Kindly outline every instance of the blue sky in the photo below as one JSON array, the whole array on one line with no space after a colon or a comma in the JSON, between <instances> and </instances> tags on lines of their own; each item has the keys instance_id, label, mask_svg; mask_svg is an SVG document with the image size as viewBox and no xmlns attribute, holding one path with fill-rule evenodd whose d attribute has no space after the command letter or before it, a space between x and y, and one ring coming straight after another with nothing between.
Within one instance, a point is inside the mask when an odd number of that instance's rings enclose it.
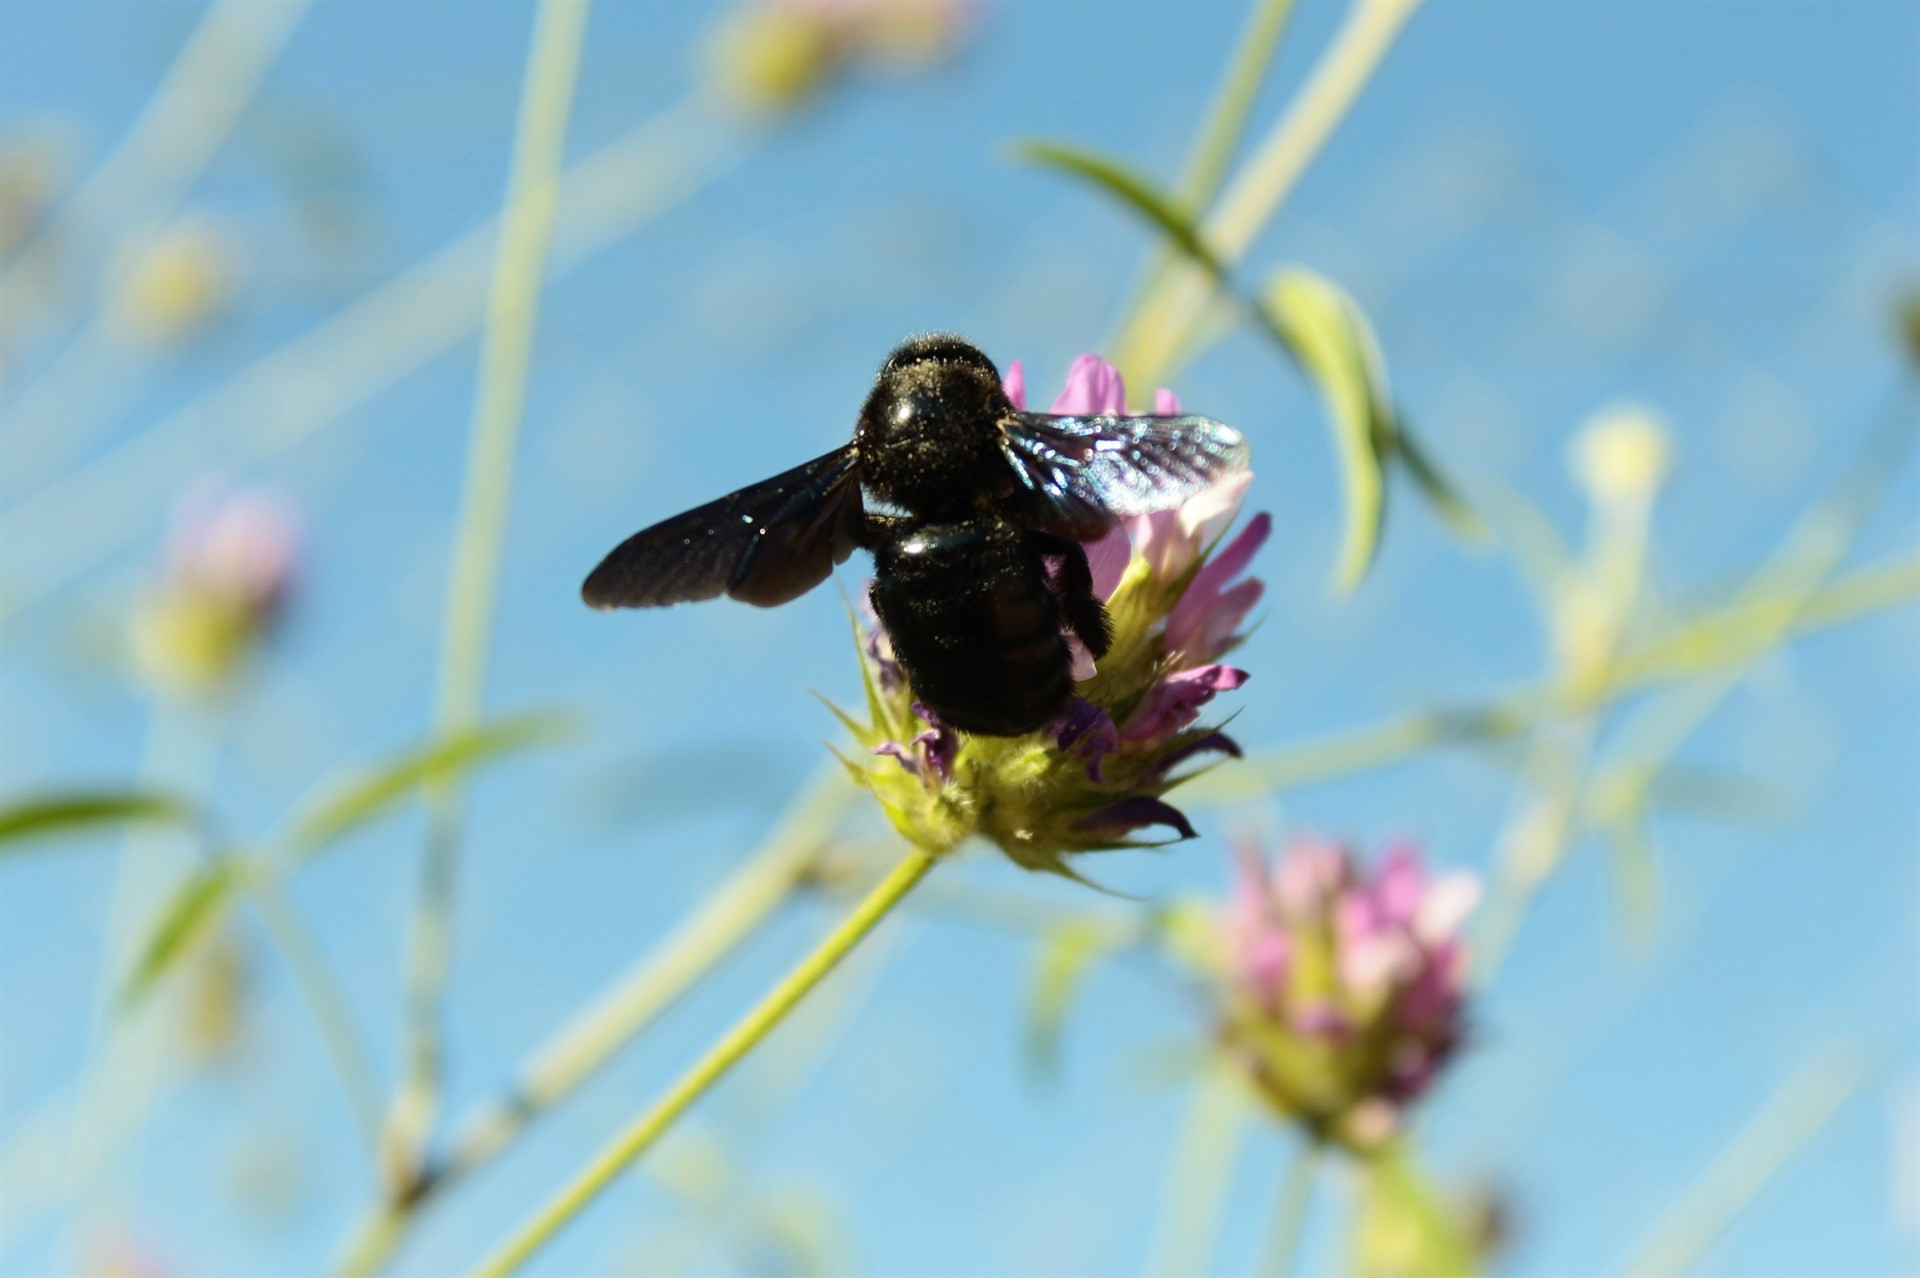
<instances>
[{"instance_id":1,"label":"blue sky","mask_svg":"<svg viewBox=\"0 0 1920 1278\"><path fill-rule=\"evenodd\" d=\"M1024 366L1036 400L1111 333L1144 261L1146 233L1085 190L1008 158L1013 137L1069 138L1172 175L1243 18L1238 4L1006 2L954 64L913 80L861 79L765 138L673 134L714 176L660 217L555 281L543 302L489 683L490 707L581 706L593 728L577 746L494 771L476 786L450 1020L450 1111L495 1094L518 1057L717 884L821 759L833 724L808 691L856 692L840 600L828 589L772 613L721 604L648 616L589 614L574 591L598 555L635 528L842 441L876 363L905 332L950 327ZM1249 262L1301 262L1344 282L1372 317L1409 418L1475 495L1524 491L1576 542L1586 515L1565 459L1582 421L1622 400L1651 406L1672 431L1678 464L1654 522L1661 583L1679 601L1751 570L1890 414L1915 411L1888 315L1920 268L1920 9L1909 3L1435 3L1421 13ZM1779 786L1784 812L1760 824L1661 816L1666 927L1648 950L1623 943L1601 849L1590 844L1545 894L1426 1130L1437 1167L1515 1195L1518 1273L1592 1273L1617 1265L1802 1061L1836 1043L1896 1058L1710 1260L1713 1273L1896 1272L1917 1263L1914 1209L1893 1206L1894 1123L1916 1123L1914 928L1920 822L1920 641L1913 607L1806 640L1760 664L1679 756ZM772 1072L729 1085L698 1116L750 1160L755 1187L830 1201L869 1273L1117 1273L1140 1267L1187 1093L1165 1062L1205 1030L1188 992L1137 966L1099 973L1072 1019L1062 1077L1039 1084L1022 1067L1019 1026L1034 953L1029 940L918 915L896 927L883 967L848 974L843 1036L775 1118L754 1115ZM164 417L493 212L503 186L531 6L319 1L186 205L233 236L241 288L223 326L173 359L120 352L97 373L119 404L95 449ZM476 363L468 341L255 468L307 510L311 563L291 624L222 731L212 802L240 837L257 836L323 775L422 738L432 705L442 588ZM1180 377L1182 402L1243 428L1255 443L1254 508L1277 518L1237 735L1254 749L1306 740L1424 706L1475 701L1541 670L1547 639L1511 561L1461 549L1410 496L1395 505L1375 576L1347 602L1325 588L1338 534L1338 486L1314 394L1254 336L1230 337ZM368 1189L358 1138L283 971L256 943L256 1022L240 1057L170 1095L122 1166L108 1214L181 1273L311 1272L323 1266ZM137 773L150 707L99 655L154 556L172 481L156 469L117 501L138 544L9 621L0 659L0 792ZM106 840L0 866L0 1145L82 1066L115 843ZM472 1262L771 979L829 915L800 905L517 1151L435 1212L402 1266L435 1274ZM1206 818L1194 844L1100 862L1101 882L1143 897L1221 888L1227 831L1253 826L1421 838L1439 863L1484 869L1514 796L1508 767L1453 752ZM201 10L188 3L0 3L0 137L53 131L82 165L125 130ZM398 819L303 876L295 887L385 1064L398 1057L397 981L420 829ZM569 152L581 157L684 98L717 8L602 0L593 15ZM639 1176L623 1182L542 1257L541 1273L659 1268L676 1201ZM1226 1269L1252 1265L1289 1144L1263 1132L1247 1145L1223 1233ZM1339 21L1338 6L1304 0L1255 123L1273 119ZM1912 553L1920 489L1909 461L1849 562ZM330 256L300 234L293 212L316 189L352 210L354 233ZM1029 883L983 854L952 870L962 882L1083 905L1069 885ZM45 1273L63 1252L57 1228L7 1232L6 1273ZM1308 1264L1334 1265L1343 1215L1334 1189L1308 1241ZM706 1243L683 1255L686 1271L741 1270L743 1259ZM290 1186L269 1208L235 1188L268 1167ZM4 548L30 574L41 547Z\"/></svg>"}]
</instances>

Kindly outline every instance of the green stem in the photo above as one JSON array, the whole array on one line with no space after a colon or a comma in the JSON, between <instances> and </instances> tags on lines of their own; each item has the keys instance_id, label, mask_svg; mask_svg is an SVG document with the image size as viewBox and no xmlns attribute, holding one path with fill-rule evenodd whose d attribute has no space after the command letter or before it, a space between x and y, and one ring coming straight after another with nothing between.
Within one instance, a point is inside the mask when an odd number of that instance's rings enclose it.
<instances>
[{"instance_id":1,"label":"green stem","mask_svg":"<svg viewBox=\"0 0 1920 1278\"><path fill-rule=\"evenodd\" d=\"M339 1077L351 1111L370 1148L377 1147L381 1121L382 1091L371 1055L357 1029L342 992L332 976L319 943L284 892L277 868L263 859L250 862L241 877L274 944L278 948L303 999L307 1002L323 1045Z\"/></svg>"},{"instance_id":2,"label":"green stem","mask_svg":"<svg viewBox=\"0 0 1920 1278\"><path fill-rule=\"evenodd\" d=\"M1179 191L1180 202L1189 210L1203 209L1216 194L1242 134L1247 119L1294 9L1295 0L1257 0L1246 30L1237 43L1235 57L1226 80L1202 130Z\"/></svg>"},{"instance_id":3,"label":"green stem","mask_svg":"<svg viewBox=\"0 0 1920 1278\"><path fill-rule=\"evenodd\" d=\"M1181 1141L1168 1170L1161 1220L1150 1252L1149 1275L1214 1273L1217 1241L1248 1116L1239 1081L1222 1067L1203 1072L1196 1086Z\"/></svg>"},{"instance_id":4,"label":"green stem","mask_svg":"<svg viewBox=\"0 0 1920 1278\"><path fill-rule=\"evenodd\" d=\"M664 1134L678 1118L763 1040L868 932L908 894L934 866L937 856L916 848L907 854L850 914L654 1104L608 1146L499 1250L474 1272L482 1278L499 1278L518 1269L548 1240Z\"/></svg>"},{"instance_id":5,"label":"green stem","mask_svg":"<svg viewBox=\"0 0 1920 1278\"><path fill-rule=\"evenodd\" d=\"M105 265L107 290L130 253L163 226L226 141L303 18L311 0L260 3L255 0L223 0L208 7L132 125L48 224L21 248L0 276L0 294L7 296L6 335L17 340L27 322L52 323L58 316L34 315L25 303L44 304L97 296L98 278L77 289L61 260L79 247L86 262ZM0 343L0 363L22 345L16 340ZM103 243L96 236L107 225L117 232Z\"/></svg>"},{"instance_id":6,"label":"green stem","mask_svg":"<svg viewBox=\"0 0 1920 1278\"><path fill-rule=\"evenodd\" d=\"M1389 766L1439 744L1484 744L1515 736L1543 718L1597 709L1646 688L1741 666L1786 640L1844 624L1920 598L1920 559L1906 557L1852 572L1795 606L1792 598L1771 594L1746 598L1679 624L1621 654L1601 687L1576 692L1564 678L1550 677L1471 707L1423 712L1254 755L1237 767L1211 772L1182 788L1187 804L1220 804L1300 788ZM1783 630L1770 625L1784 611L1791 621Z\"/></svg>"},{"instance_id":7,"label":"green stem","mask_svg":"<svg viewBox=\"0 0 1920 1278\"><path fill-rule=\"evenodd\" d=\"M1302 1146L1293 1159L1286 1174L1266 1245L1261 1272L1269 1278L1286 1278L1296 1271L1299 1253L1311 1208L1320 1150L1319 1144L1310 1142Z\"/></svg>"},{"instance_id":8,"label":"green stem","mask_svg":"<svg viewBox=\"0 0 1920 1278\"><path fill-rule=\"evenodd\" d=\"M154 510L216 459L233 469L263 467L349 414L381 390L472 335L484 310L487 272L500 230L498 218L486 220L213 388L95 455L0 513L0 544L36 548L30 564L8 560L0 620L42 603L96 565L150 534ZM646 220L687 200L752 152L741 138L716 128L696 93L646 120L569 168L565 176L549 276L559 276L618 242Z\"/></svg>"},{"instance_id":9,"label":"green stem","mask_svg":"<svg viewBox=\"0 0 1920 1278\"><path fill-rule=\"evenodd\" d=\"M1628 1264L1614 1272L1650 1278L1667 1278L1697 1272L1708 1253L1825 1131L1835 1117L1875 1079L1883 1062L1865 1055L1831 1049L1796 1070L1760 1110L1739 1137L1722 1153L1671 1216L1641 1245Z\"/></svg>"},{"instance_id":10,"label":"green stem","mask_svg":"<svg viewBox=\"0 0 1920 1278\"><path fill-rule=\"evenodd\" d=\"M1214 197L1239 144L1248 117L1294 9L1294 0L1256 0L1247 28L1236 44L1229 72L1197 138L1185 174L1178 189L1179 205L1186 211L1197 216ZM1184 259L1170 248L1162 247L1155 255L1135 304L1126 311L1135 315L1147 301L1164 287L1170 274L1181 266ZM1124 336L1115 342L1115 350L1124 347Z\"/></svg>"},{"instance_id":11,"label":"green stem","mask_svg":"<svg viewBox=\"0 0 1920 1278\"><path fill-rule=\"evenodd\" d=\"M823 770L798 794L761 847L688 918L531 1056L508 1094L481 1107L460 1125L445 1158L425 1166L405 1197L378 1204L350 1236L339 1268L344 1275L363 1276L378 1272L427 1206L509 1146L528 1126L566 1098L691 989L792 896L817 865L820 847L854 795L837 763Z\"/></svg>"},{"instance_id":12,"label":"green stem","mask_svg":"<svg viewBox=\"0 0 1920 1278\"><path fill-rule=\"evenodd\" d=\"M442 736L472 729L480 717L499 566L538 307L559 194L567 129L589 10L589 0L542 0L537 10L490 293L458 533L445 618L436 724ZM464 820L458 781L434 788L410 953L405 1075L388 1118L386 1137L388 1170L403 1185L414 1176L438 1103L441 1046L440 1011L450 960L458 852Z\"/></svg>"},{"instance_id":13,"label":"green stem","mask_svg":"<svg viewBox=\"0 0 1920 1278\"><path fill-rule=\"evenodd\" d=\"M1214 215L1205 223L1204 238L1229 266L1240 259L1342 120L1417 6L1419 0L1355 0L1347 19L1293 103L1227 189ZM1139 306L1116 348L1116 361L1130 380L1142 386L1161 385L1174 369L1210 295L1212 284L1203 271L1190 266L1174 270Z\"/></svg>"},{"instance_id":14,"label":"green stem","mask_svg":"<svg viewBox=\"0 0 1920 1278\"><path fill-rule=\"evenodd\" d=\"M151 1005L130 1016L115 1015L115 992L123 989L136 958L138 938L149 935L154 921L194 862L196 851L182 845L180 832L162 827L129 826L115 863L88 1026L87 1046L65 1143L63 1177L70 1210L56 1245L68 1268L97 1220L113 1160L139 1129L160 1089L150 1085L150 1077L167 1069L173 1046L166 1040L171 1018ZM210 792L219 766L225 707L216 702L191 706L157 699L152 704L139 775L141 788L201 797Z\"/></svg>"},{"instance_id":15,"label":"green stem","mask_svg":"<svg viewBox=\"0 0 1920 1278\"><path fill-rule=\"evenodd\" d=\"M844 784L837 773L805 793L790 825L736 872L670 935L573 1019L528 1061L510 1095L483 1108L464 1124L436 1178L437 1186L461 1177L492 1157L530 1122L570 1094L735 949L791 897L815 861L824 832L854 791Z\"/></svg>"}]
</instances>

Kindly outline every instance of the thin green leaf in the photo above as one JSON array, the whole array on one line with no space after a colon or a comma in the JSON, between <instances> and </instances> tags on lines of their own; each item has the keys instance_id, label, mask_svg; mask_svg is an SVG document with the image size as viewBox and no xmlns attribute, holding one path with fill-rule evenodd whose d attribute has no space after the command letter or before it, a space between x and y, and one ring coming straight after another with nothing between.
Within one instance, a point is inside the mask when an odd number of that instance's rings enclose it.
<instances>
[{"instance_id":1,"label":"thin green leaf","mask_svg":"<svg viewBox=\"0 0 1920 1278\"><path fill-rule=\"evenodd\" d=\"M1171 246L1203 268L1219 283L1227 278L1225 262L1206 243L1196 222L1163 190L1122 162L1086 149L1059 143L1031 139L1014 142L1012 152L1016 159L1052 168L1089 182L1153 224L1167 239Z\"/></svg>"},{"instance_id":2,"label":"thin green leaf","mask_svg":"<svg viewBox=\"0 0 1920 1278\"><path fill-rule=\"evenodd\" d=\"M242 863L231 858L201 866L176 892L138 952L139 956L119 998L120 1010L127 1013L139 1005L161 979L208 937L232 903L234 889L243 879Z\"/></svg>"},{"instance_id":3,"label":"thin green leaf","mask_svg":"<svg viewBox=\"0 0 1920 1278\"><path fill-rule=\"evenodd\" d=\"M877 685L874 672L868 660L865 639L859 619L850 600L843 593L842 597L847 613L856 648L856 661L861 673L864 700L869 717L869 731L853 730L854 738L867 744L872 733L881 734L879 739L890 739L902 735L895 726ZM836 715L842 713L834 706Z\"/></svg>"},{"instance_id":4,"label":"thin green leaf","mask_svg":"<svg viewBox=\"0 0 1920 1278\"><path fill-rule=\"evenodd\" d=\"M1265 312L1328 406L1345 492L1345 526L1333 580L1341 594L1350 594L1368 574L1376 553L1386 509L1385 469L1398 447L1398 426L1392 408L1382 359L1372 333L1359 309L1338 286L1304 269L1288 268L1275 275L1264 297Z\"/></svg>"},{"instance_id":5,"label":"thin green leaf","mask_svg":"<svg viewBox=\"0 0 1920 1278\"><path fill-rule=\"evenodd\" d=\"M571 734L571 720L549 712L514 717L423 746L338 785L293 822L283 842L295 859L312 856L345 835L382 816L423 787L445 781L483 763L538 746L550 744Z\"/></svg>"},{"instance_id":6,"label":"thin green leaf","mask_svg":"<svg viewBox=\"0 0 1920 1278\"><path fill-rule=\"evenodd\" d=\"M812 694L834 717L854 740L864 745L868 743L871 733L867 725L860 724L825 695L816 691Z\"/></svg>"},{"instance_id":7,"label":"thin green leaf","mask_svg":"<svg viewBox=\"0 0 1920 1278\"><path fill-rule=\"evenodd\" d=\"M1027 1018L1026 1054L1029 1067L1042 1076L1050 1076L1058 1067L1060 1041L1066 1016L1094 961L1112 948L1114 929L1091 919L1067 919L1051 927L1041 942Z\"/></svg>"},{"instance_id":8,"label":"thin green leaf","mask_svg":"<svg viewBox=\"0 0 1920 1278\"><path fill-rule=\"evenodd\" d=\"M189 804L173 796L149 792L104 790L56 792L27 796L0 807L0 846L40 837L84 833L99 827L133 823L163 823L189 829L196 824L196 816Z\"/></svg>"}]
</instances>

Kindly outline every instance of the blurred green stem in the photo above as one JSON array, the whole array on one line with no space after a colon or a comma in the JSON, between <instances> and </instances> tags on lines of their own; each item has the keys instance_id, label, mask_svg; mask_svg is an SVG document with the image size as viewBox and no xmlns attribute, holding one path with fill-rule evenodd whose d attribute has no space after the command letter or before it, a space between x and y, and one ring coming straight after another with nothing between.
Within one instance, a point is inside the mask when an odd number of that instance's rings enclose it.
<instances>
[{"instance_id":1,"label":"blurred green stem","mask_svg":"<svg viewBox=\"0 0 1920 1278\"><path fill-rule=\"evenodd\" d=\"M1688 697L1662 726L1650 751L1632 766L1649 779L1737 686L1757 658L1783 644L1821 597L1823 585L1845 557L1902 472L1916 436L1910 395L1901 387L1895 391L1886 420L1871 435L1832 490L1797 520L1779 546L1726 609L1743 613L1744 625L1720 633L1724 676L1703 693ZM1474 981L1484 987L1493 981L1507 958L1539 891L1584 830L1582 819L1601 708L1620 682L1624 648L1614 637L1624 630L1642 573L1648 510L1638 509L1612 527L1599 511L1591 571L1617 607L1617 628L1592 656L1591 669L1570 668L1563 678L1586 713L1558 744L1541 737L1539 758L1551 779L1537 803L1522 812L1503 841L1502 859L1483 914Z\"/></svg>"},{"instance_id":2,"label":"blurred green stem","mask_svg":"<svg viewBox=\"0 0 1920 1278\"><path fill-rule=\"evenodd\" d=\"M1346 21L1293 102L1229 186L1203 228L1204 239L1228 266L1239 261L1337 127L1418 5L1418 0L1354 0ZM1115 361L1131 383L1144 387L1163 384L1177 367L1214 286L1203 270L1188 264L1168 272L1138 305L1115 347Z\"/></svg>"},{"instance_id":3,"label":"blurred green stem","mask_svg":"<svg viewBox=\"0 0 1920 1278\"><path fill-rule=\"evenodd\" d=\"M43 601L109 556L149 533L153 509L207 468L260 467L345 417L379 391L470 336L484 310L487 273L501 224L485 221L202 395L156 420L13 505L0 516L0 544L34 547L30 562L8 561L0 617ZM749 153L741 138L715 128L698 94L665 108L572 166L565 175L548 275L563 273L617 242L644 221L690 197Z\"/></svg>"},{"instance_id":4,"label":"blurred green stem","mask_svg":"<svg viewBox=\"0 0 1920 1278\"><path fill-rule=\"evenodd\" d=\"M1234 61L1200 135L1178 192L1182 206L1191 211L1203 210L1217 192L1240 141L1247 120L1293 12L1296 0L1256 0L1248 26L1236 45Z\"/></svg>"},{"instance_id":5,"label":"blurred green stem","mask_svg":"<svg viewBox=\"0 0 1920 1278\"><path fill-rule=\"evenodd\" d=\"M1267 1239L1260 1272L1268 1278L1287 1278L1296 1271L1300 1249L1311 1210L1320 1154L1320 1145L1307 1140L1294 1156L1285 1175L1273 1218L1272 1229Z\"/></svg>"},{"instance_id":6,"label":"blurred green stem","mask_svg":"<svg viewBox=\"0 0 1920 1278\"><path fill-rule=\"evenodd\" d=\"M1197 217L1216 194L1242 138L1246 123L1293 12L1295 0L1255 0L1246 29L1237 42L1228 74L1198 136L1176 196L1182 209ZM1147 298L1161 290L1170 274L1182 267L1186 259L1164 245L1155 253L1136 304L1128 309L1129 315L1138 311Z\"/></svg>"},{"instance_id":7,"label":"blurred green stem","mask_svg":"<svg viewBox=\"0 0 1920 1278\"><path fill-rule=\"evenodd\" d=\"M1237 1078L1217 1062L1202 1072L1196 1084L1181 1139L1167 1172L1161 1217L1149 1254L1148 1275L1196 1275L1216 1272L1217 1242L1249 1113Z\"/></svg>"},{"instance_id":8,"label":"blurred green stem","mask_svg":"<svg viewBox=\"0 0 1920 1278\"><path fill-rule=\"evenodd\" d=\"M854 794L837 762L802 789L764 844L671 933L531 1055L508 1094L479 1108L460 1125L445 1157L428 1162L404 1199L382 1203L361 1225L348 1243L341 1266L344 1274L365 1275L378 1271L426 1205L495 1157L538 1119L599 1071L785 904L812 872L825 839Z\"/></svg>"},{"instance_id":9,"label":"blurred green stem","mask_svg":"<svg viewBox=\"0 0 1920 1278\"><path fill-rule=\"evenodd\" d=\"M20 250L0 276L6 341L0 341L0 366L22 347L20 324L57 322L58 317L38 313L65 278L61 257L78 249L82 259L109 275L123 268L141 242L159 230L220 149L303 18L311 0L220 0L208 7L133 123L51 221ZM105 241L96 238L104 227L118 223L118 233ZM76 296L94 295L93 280Z\"/></svg>"},{"instance_id":10,"label":"blurred green stem","mask_svg":"<svg viewBox=\"0 0 1920 1278\"><path fill-rule=\"evenodd\" d=\"M1562 678L1551 677L1472 707L1422 712L1250 756L1242 765L1207 773L1181 790L1190 803L1217 804L1260 797L1272 792L1296 789L1397 764L1435 745L1488 743L1515 736L1542 719L1578 713L1582 706L1602 706L1647 688L1745 664L1780 641L1843 624L1920 598L1920 557L1907 557L1856 571L1811 595L1797 612L1770 592L1742 598L1679 624L1629 649L1619 657L1602 687L1578 692ZM1764 646L1756 642L1769 636L1761 624L1786 609L1790 622Z\"/></svg>"},{"instance_id":11,"label":"blurred green stem","mask_svg":"<svg viewBox=\"0 0 1920 1278\"><path fill-rule=\"evenodd\" d=\"M169 1009L158 1001L125 1017L115 1016L115 1001L135 960L137 938L144 937L192 862L193 853L181 845L179 831L132 826L124 838L115 863L90 1014L88 1041L65 1147L64 1180L71 1209L59 1243L70 1272L93 1221L91 1217L114 1154L127 1144L159 1092L145 1078L166 1068L176 1046L167 1040ZM219 705L185 704L158 699L151 704L147 739L139 771L140 788L196 796L206 794L217 770L225 718Z\"/></svg>"},{"instance_id":12,"label":"blurred green stem","mask_svg":"<svg viewBox=\"0 0 1920 1278\"><path fill-rule=\"evenodd\" d=\"M443 638L436 726L442 736L472 730L480 720L495 595L539 299L552 235L570 113L589 10L589 0L541 0L536 15L491 288ZM458 780L432 788L420 894L412 927L404 1075L387 1119L384 1155L389 1174L402 1187L418 1173L421 1154L434 1122L442 1067L440 1017L451 952L457 862L465 815Z\"/></svg>"},{"instance_id":13,"label":"blurred green stem","mask_svg":"<svg viewBox=\"0 0 1920 1278\"><path fill-rule=\"evenodd\" d=\"M1797 1069L1763 1106L1740 1136L1727 1148L1674 1211L1635 1252L1629 1262L1614 1272L1645 1278L1673 1278L1697 1272L1710 1251L1795 1161L1806 1152L1847 1104L1864 1092L1884 1063L1860 1053L1831 1049Z\"/></svg>"},{"instance_id":14,"label":"blurred green stem","mask_svg":"<svg viewBox=\"0 0 1920 1278\"><path fill-rule=\"evenodd\" d=\"M626 1129L498 1251L475 1271L486 1278L498 1278L516 1271L559 1230L672 1127L673 1123L785 1019L805 996L924 878L939 858L918 848L907 853L853 911L651 1107Z\"/></svg>"},{"instance_id":15,"label":"blurred green stem","mask_svg":"<svg viewBox=\"0 0 1920 1278\"><path fill-rule=\"evenodd\" d=\"M323 950L286 894L273 858L263 857L251 860L240 878L312 1015L323 1045L339 1077L351 1112L371 1151L377 1152L381 1121L382 1089L372 1058L355 1024L343 994L326 963Z\"/></svg>"}]
</instances>

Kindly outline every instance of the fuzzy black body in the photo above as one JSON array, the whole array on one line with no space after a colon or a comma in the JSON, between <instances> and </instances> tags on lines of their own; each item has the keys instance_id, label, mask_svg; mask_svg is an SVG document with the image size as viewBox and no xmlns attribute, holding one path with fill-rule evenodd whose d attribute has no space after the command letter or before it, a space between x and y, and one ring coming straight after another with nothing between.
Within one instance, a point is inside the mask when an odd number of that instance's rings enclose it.
<instances>
[{"instance_id":1,"label":"fuzzy black body","mask_svg":"<svg viewBox=\"0 0 1920 1278\"><path fill-rule=\"evenodd\" d=\"M946 724L974 734L1020 736L1060 717L1072 694L1071 653L1062 631L1067 619L1060 594L1074 595L1070 609L1089 629L1081 638L1096 657L1106 652L1110 633L1103 606L1094 596L1080 544L1035 534L1001 513L1018 484L1000 449L1000 422L1012 409L995 366L975 348L954 338L933 337L906 344L889 359L863 409L856 437L867 490L905 515L869 515L862 545L874 554L875 574L869 597L917 698ZM1050 575L1046 552L1078 563Z\"/></svg>"},{"instance_id":2,"label":"fuzzy black body","mask_svg":"<svg viewBox=\"0 0 1920 1278\"><path fill-rule=\"evenodd\" d=\"M1065 617L1043 555L1023 529L995 513L983 512L955 522L899 521L872 546L876 571L869 595L917 698L935 712L943 723L978 735L1021 736L1059 717L1072 694L1071 653L1062 632Z\"/></svg>"},{"instance_id":3,"label":"fuzzy black body","mask_svg":"<svg viewBox=\"0 0 1920 1278\"><path fill-rule=\"evenodd\" d=\"M597 608L664 606L726 594L765 607L785 602L814 587L858 546L875 555L872 601L916 696L942 723L977 734L1016 737L1044 726L1065 712L1073 691L1070 632L1098 659L1111 643L1110 624L1092 583L1083 543L1102 535L1118 518L1177 505L1246 460L1246 445L1237 432L1205 417L1037 414L1015 409L991 360L962 338L934 334L906 342L889 357L862 409L853 441L840 449L637 533L606 556L581 588L586 602Z\"/></svg>"}]
</instances>

